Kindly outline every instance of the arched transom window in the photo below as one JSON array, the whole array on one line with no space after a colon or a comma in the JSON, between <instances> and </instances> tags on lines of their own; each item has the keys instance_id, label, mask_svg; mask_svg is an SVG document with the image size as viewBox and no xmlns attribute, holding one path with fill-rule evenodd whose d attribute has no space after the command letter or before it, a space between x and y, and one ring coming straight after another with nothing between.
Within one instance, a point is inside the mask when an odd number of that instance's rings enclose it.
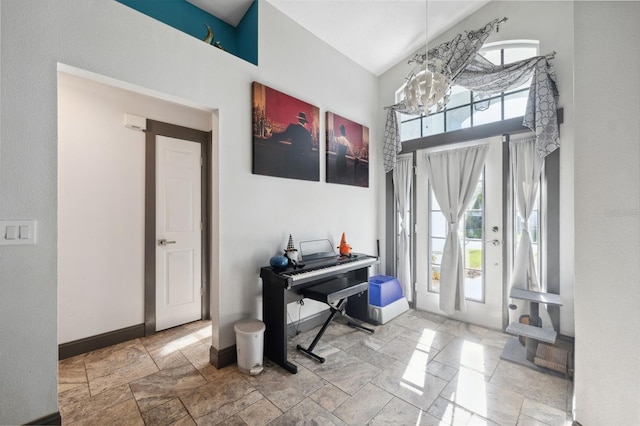
<instances>
[{"instance_id":1,"label":"arched transom window","mask_svg":"<svg viewBox=\"0 0 640 426\"><path fill-rule=\"evenodd\" d=\"M400 128L401 140L404 141L499 121L524 115L529 90L530 80L521 86L505 92L488 97L475 94L471 91L460 86L453 86L449 102L443 111L431 114L428 117L404 114L400 114ZM539 55L539 42L531 40L513 40L485 44L479 53L488 60L497 65L507 64ZM402 101L404 85L396 91L396 102Z\"/></svg>"}]
</instances>

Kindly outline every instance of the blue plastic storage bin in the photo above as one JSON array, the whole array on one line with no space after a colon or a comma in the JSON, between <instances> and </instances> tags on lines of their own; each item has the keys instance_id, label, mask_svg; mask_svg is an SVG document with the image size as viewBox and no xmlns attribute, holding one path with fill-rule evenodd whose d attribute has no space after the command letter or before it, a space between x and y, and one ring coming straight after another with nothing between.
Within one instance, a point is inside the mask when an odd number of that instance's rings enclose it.
<instances>
[{"instance_id":1,"label":"blue plastic storage bin","mask_svg":"<svg viewBox=\"0 0 640 426\"><path fill-rule=\"evenodd\" d=\"M377 275L369 278L369 304L381 307L385 306L403 297L402 294L402 290L398 281L396 278L391 276Z\"/></svg>"}]
</instances>

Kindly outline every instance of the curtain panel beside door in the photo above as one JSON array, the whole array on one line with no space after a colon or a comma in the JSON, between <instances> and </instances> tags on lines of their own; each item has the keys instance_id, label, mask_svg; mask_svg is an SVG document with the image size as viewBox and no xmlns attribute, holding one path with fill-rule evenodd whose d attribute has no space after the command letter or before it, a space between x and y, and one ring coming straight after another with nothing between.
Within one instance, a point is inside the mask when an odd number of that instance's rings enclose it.
<instances>
[{"instance_id":1,"label":"curtain panel beside door","mask_svg":"<svg viewBox=\"0 0 640 426\"><path fill-rule=\"evenodd\" d=\"M440 290L439 309L451 315L456 311L466 312L466 303L464 291L464 272L462 247L458 236L459 224L468 206L472 199L489 150L489 144L480 145L425 154L428 176L436 199L448 223L449 231L446 236L441 263Z\"/></svg>"},{"instance_id":2,"label":"curtain panel beside door","mask_svg":"<svg viewBox=\"0 0 640 426\"><path fill-rule=\"evenodd\" d=\"M410 303L412 302L413 294L411 275L411 256L409 232L410 232L410 221L409 209L411 201L411 189L413 174L413 157L399 157L392 175L395 195L396 207L398 213L399 225L399 231L396 242L397 250L397 278L402 287L404 295Z\"/></svg>"}]
</instances>

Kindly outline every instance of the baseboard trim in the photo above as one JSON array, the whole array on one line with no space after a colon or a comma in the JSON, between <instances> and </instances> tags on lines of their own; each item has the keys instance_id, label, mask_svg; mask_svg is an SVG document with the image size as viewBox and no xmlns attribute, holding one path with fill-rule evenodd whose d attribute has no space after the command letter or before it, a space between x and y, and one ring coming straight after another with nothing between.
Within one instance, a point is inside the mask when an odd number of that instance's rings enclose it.
<instances>
[{"instance_id":1,"label":"baseboard trim","mask_svg":"<svg viewBox=\"0 0 640 426\"><path fill-rule=\"evenodd\" d=\"M321 325L326 321L330 314L330 311L327 309L312 315L298 322L292 323L287 324L287 334L289 337L296 336L296 335L310 330Z\"/></svg>"},{"instance_id":2,"label":"baseboard trim","mask_svg":"<svg viewBox=\"0 0 640 426\"><path fill-rule=\"evenodd\" d=\"M294 336L297 334L308 331L323 324L330 314L330 310L326 310L310 316L296 323L291 323L287 325L287 332L288 336ZM236 345L218 350L212 346L210 348L210 363L217 368L222 368L232 364L237 363L237 356Z\"/></svg>"},{"instance_id":3,"label":"baseboard trim","mask_svg":"<svg viewBox=\"0 0 640 426\"><path fill-rule=\"evenodd\" d=\"M61 425L62 423L60 412L56 412L24 424L28 425Z\"/></svg>"},{"instance_id":4,"label":"baseboard trim","mask_svg":"<svg viewBox=\"0 0 640 426\"><path fill-rule=\"evenodd\" d=\"M574 343L575 341L575 337L562 334L558 334L557 338L565 341Z\"/></svg>"},{"instance_id":5,"label":"baseboard trim","mask_svg":"<svg viewBox=\"0 0 640 426\"><path fill-rule=\"evenodd\" d=\"M219 350L211 346L210 349L210 363L215 367L219 369L235 363L237 362L237 356L236 347L235 345L225 348Z\"/></svg>"},{"instance_id":6,"label":"baseboard trim","mask_svg":"<svg viewBox=\"0 0 640 426\"><path fill-rule=\"evenodd\" d=\"M59 360L68 358L91 351L145 336L145 324L136 325L90 337L85 338L59 345Z\"/></svg>"}]
</instances>

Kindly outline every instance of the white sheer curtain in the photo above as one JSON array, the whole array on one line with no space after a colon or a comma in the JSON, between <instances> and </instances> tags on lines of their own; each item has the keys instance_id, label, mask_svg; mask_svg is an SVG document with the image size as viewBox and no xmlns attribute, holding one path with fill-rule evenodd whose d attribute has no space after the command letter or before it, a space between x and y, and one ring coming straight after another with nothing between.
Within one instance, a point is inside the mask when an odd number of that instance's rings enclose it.
<instances>
[{"instance_id":1,"label":"white sheer curtain","mask_svg":"<svg viewBox=\"0 0 640 426\"><path fill-rule=\"evenodd\" d=\"M409 215L409 211L412 179L413 161L412 157L398 157L392 176L397 210L399 212L400 232L397 238L397 278L403 290L404 295L410 303L412 298L410 245L409 234L410 230Z\"/></svg>"},{"instance_id":2,"label":"white sheer curtain","mask_svg":"<svg viewBox=\"0 0 640 426\"><path fill-rule=\"evenodd\" d=\"M517 248L511 280L511 286L532 291L540 291L536 270L533 250L528 223L535 205L538 191L541 170L544 161L539 155L536 149L536 138L523 140L509 143L511 168L514 178L514 187L515 199L518 210L518 217L521 227L521 237Z\"/></svg>"},{"instance_id":3,"label":"white sheer curtain","mask_svg":"<svg viewBox=\"0 0 640 426\"><path fill-rule=\"evenodd\" d=\"M518 220L520 221L521 235L516 251L513 269L511 275L511 288L519 288L531 291L541 291L536 269L533 248L528 223L537 198L540 176L544 161L540 156L536 147L536 138L532 138L519 141L511 141L509 145L511 169L513 175L515 202L518 209ZM530 314L530 304L520 299L511 299L509 314L511 322L519 322L520 316ZM544 305L539 308L539 315L542 327L552 327L550 318Z\"/></svg>"},{"instance_id":4,"label":"white sheer curtain","mask_svg":"<svg viewBox=\"0 0 640 426\"><path fill-rule=\"evenodd\" d=\"M472 200L490 146L486 144L425 154L429 179L437 201L449 225L449 231L446 238L441 261L440 282L440 309L449 314L453 314L455 310L466 312L466 304L464 290L464 280L463 253L458 234L459 224L463 217L466 210Z\"/></svg>"}]
</instances>

